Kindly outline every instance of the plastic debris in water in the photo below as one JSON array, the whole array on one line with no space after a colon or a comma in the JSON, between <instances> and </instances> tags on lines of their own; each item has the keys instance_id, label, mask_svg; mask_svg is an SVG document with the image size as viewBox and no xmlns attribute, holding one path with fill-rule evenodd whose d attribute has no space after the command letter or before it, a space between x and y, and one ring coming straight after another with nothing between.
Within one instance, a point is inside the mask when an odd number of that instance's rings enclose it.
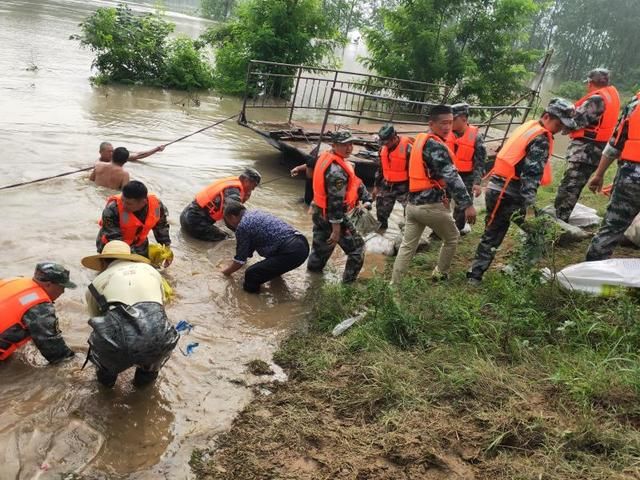
<instances>
[{"instance_id":1,"label":"plastic debris in water","mask_svg":"<svg viewBox=\"0 0 640 480\"><path fill-rule=\"evenodd\" d=\"M190 333L194 326L185 320L182 320L178 322L179 323L175 326L175 330L179 333L182 334L183 332Z\"/></svg>"},{"instance_id":2,"label":"plastic debris in water","mask_svg":"<svg viewBox=\"0 0 640 480\"><path fill-rule=\"evenodd\" d=\"M191 356L195 351L195 350L199 345L199 343L195 342L191 343L187 345L185 350L180 349L181 353L185 356Z\"/></svg>"},{"instance_id":3,"label":"plastic debris in water","mask_svg":"<svg viewBox=\"0 0 640 480\"><path fill-rule=\"evenodd\" d=\"M365 311L352 317L348 318L335 326L332 332L332 336L338 336L345 332L349 328L355 323L365 317L367 312Z\"/></svg>"}]
</instances>

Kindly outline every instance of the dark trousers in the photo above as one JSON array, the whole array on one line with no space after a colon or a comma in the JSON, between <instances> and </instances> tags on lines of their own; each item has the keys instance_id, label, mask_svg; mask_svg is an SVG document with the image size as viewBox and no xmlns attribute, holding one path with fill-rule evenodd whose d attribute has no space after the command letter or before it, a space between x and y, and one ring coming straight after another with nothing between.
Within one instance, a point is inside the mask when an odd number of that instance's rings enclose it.
<instances>
[{"instance_id":1,"label":"dark trousers","mask_svg":"<svg viewBox=\"0 0 640 480\"><path fill-rule=\"evenodd\" d=\"M260 289L260 285L273 279L302 265L309 255L309 245L307 239L302 235L295 235L283 243L278 249L276 254L248 267L245 273L243 288L247 291L253 293L258 293Z\"/></svg>"}]
</instances>

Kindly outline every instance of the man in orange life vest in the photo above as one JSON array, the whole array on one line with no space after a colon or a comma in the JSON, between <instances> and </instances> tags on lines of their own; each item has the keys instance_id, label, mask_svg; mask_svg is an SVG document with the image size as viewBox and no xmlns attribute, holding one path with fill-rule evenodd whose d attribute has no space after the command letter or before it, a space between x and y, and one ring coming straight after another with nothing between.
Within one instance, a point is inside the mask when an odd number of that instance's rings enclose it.
<instances>
[{"instance_id":1,"label":"man in orange life vest","mask_svg":"<svg viewBox=\"0 0 640 480\"><path fill-rule=\"evenodd\" d=\"M380 128L378 135L381 146L379 153L380 165L376 173L373 194L376 204L376 213L381 229L388 229L388 219L397 200L405 207L408 190L408 164L410 153L410 149L413 139L407 136L398 135L393 125L387 124Z\"/></svg>"},{"instance_id":2,"label":"man in orange life vest","mask_svg":"<svg viewBox=\"0 0 640 480\"><path fill-rule=\"evenodd\" d=\"M610 71L600 68L589 72L587 80L587 94L576 102L576 113L575 120L578 128L570 134L572 140L567 149L567 168L558 189L554 204L557 218L567 222L575 206L584 187L596 169L602 155L603 149L611 137L618 119L620 108L620 101L617 89L610 84Z\"/></svg>"},{"instance_id":3,"label":"man in orange life vest","mask_svg":"<svg viewBox=\"0 0 640 480\"><path fill-rule=\"evenodd\" d=\"M324 152L318 157L313 173L313 190L314 196L312 205L313 237L312 248L307 264L308 270L319 272L323 270L337 244L348 256L343 276L343 282L347 283L355 281L364 262L364 240L345 214L356 206L362 191L366 192L361 180L356 176L353 167L347 160L353 149L351 133L341 131L334 133L332 141L332 150Z\"/></svg>"},{"instance_id":4,"label":"man in orange life vest","mask_svg":"<svg viewBox=\"0 0 640 480\"><path fill-rule=\"evenodd\" d=\"M154 194L149 194L145 185L141 182L133 180L123 187L122 194L109 197L106 206L103 211L101 221L101 227L97 235L96 244L98 253L102 252L104 245L112 240L121 240L130 245L132 252L149 258L149 249L148 234L152 230L156 241L160 244L168 247L171 243L169 232L169 224L167 220L168 212L166 208ZM172 260L166 260L165 267L170 264Z\"/></svg>"},{"instance_id":5,"label":"man in orange life vest","mask_svg":"<svg viewBox=\"0 0 640 480\"><path fill-rule=\"evenodd\" d=\"M454 154L445 142L452 129L453 117L451 107L444 105L435 105L429 113L430 133L422 133L417 136L412 146L409 164L409 191L408 202L405 213L406 224L401 245L393 267L392 284L398 285L406 272L418 246L422 234L427 226L431 228L437 236L443 240L438 262L432 273L432 280L437 281L447 279L451 264L460 236L449 207L448 191L459 206L465 210L466 221L470 224L475 223L476 213L473 203L459 174L453 164Z\"/></svg>"},{"instance_id":6,"label":"man in orange life vest","mask_svg":"<svg viewBox=\"0 0 640 480\"><path fill-rule=\"evenodd\" d=\"M620 161L609 203L601 227L592 240L586 255L587 261L592 261L608 259L626 230L640 211L640 91L625 108L612 137L604 149L601 161L594 175L589 183L589 187L593 192L602 190L604 174L614 160Z\"/></svg>"},{"instance_id":7,"label":"man in orange life vest","mask_svg":"<svg viewBox=\"0 0 640 480\"><path fill-rule=\"evenodd\" d=\"M223 219L224 203L230 199L243 203L249 199L253 190L258 186L261 180L260 172L252 168L248 168L238 177L230 177L217 180L199 192L194 199L182 212L180 218L181 227L187 234L194 238L205 241L218 241L226 239L229 235L219 228L215 224Z\"/></svg>"},{"instance_id":8,"label":"man in orange life vest","mask_svg":"<svg viewBox=\"0 0 640 480\"><path fill-rule=\"evenodd\" d=\"M65 288L76 288L75 284L69 280L69 271L59 264L47 262L37 264L33 279L19 278L0 280L0 360L5 360L19 347L32 340L40 352L49 362L54 363L73 356L74 352L69 349L60 332L53 302L64 292Z\"/></svg>"},{"instance_id":9,"label":"man in orange life vest","mask_svg":"<svg viewBox=\"0 0 640 480\"><path fill-rule=\"evenodd\" d=\"M468 195L478 197L481 193L481 183L487 154L484 142L483 135L479 133L478 127L469 125L470 106L466 103L452 104L453 120L452 132L446 142L455 154L454 164L467 189ZM464 209L459 207L456 202L453 215L458 229L463 236L468 232L465 228L466 222Z\"/></svg>"},{"instance_id":10,"label":"man in orange life vest","mask_svg":"<svg viewBox=\"0 0 640 480\"><path fill-rule=\"evenodd\" d=\"M575 112L574 105L564 99L554 98L550 102L540 120L532 120L524 123L515 130L498 153L490 178L486 193L486 227L476 252L475 258L467 275L470 284L476 285L480 283L485 272L489 267L509 228L511 220L520 226L524 223L526 217L534 215L533 210L539 185L551 183L551 166L549 162L553 149L553 135L562 131L566 132L576 128L573 119Z\"/></svg>"}]
</instances>

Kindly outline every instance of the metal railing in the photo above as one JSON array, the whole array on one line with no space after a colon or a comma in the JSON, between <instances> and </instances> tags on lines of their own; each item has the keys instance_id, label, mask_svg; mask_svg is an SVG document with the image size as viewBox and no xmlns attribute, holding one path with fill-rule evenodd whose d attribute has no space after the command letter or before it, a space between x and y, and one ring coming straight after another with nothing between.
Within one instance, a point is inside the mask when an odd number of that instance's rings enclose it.
<instances>
[{"instance_id":1,"label":"metal railing","mask_svg":"<svg viewBox=\"0 0 640 480\"><path fill-rule=\"evenodd\" d=\"M325 111L333 101L334 107L346 112L359 113L370 108L365 97L358 98L359 102L346 94L343 99L341 93L336 99L332 95L332 91L357 92L384 97L391 97L411 101L445 103L452 89L445 85L325 68L320 68L281 63L252 60L248 66L244 99L240 119L241 123L248 123L248 112L252 109L279 109L288 111L288 121L291 122L297 110L310 110Z\"/></svg>"}]
</instances>

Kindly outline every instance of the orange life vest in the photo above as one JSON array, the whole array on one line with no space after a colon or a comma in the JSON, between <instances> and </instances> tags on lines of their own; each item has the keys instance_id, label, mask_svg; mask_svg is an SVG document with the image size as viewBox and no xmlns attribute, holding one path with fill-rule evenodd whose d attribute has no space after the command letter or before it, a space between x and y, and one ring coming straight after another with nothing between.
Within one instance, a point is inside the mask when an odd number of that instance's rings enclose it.
<instances>
[{"instance_id":1,"label":"orange life vest","mask_svg":"<svg viewBox=\"0 0 640 480\"><path fill-rule=\"evenodd\" d=\"M450 147L441 138L434 134L430 133L422 133L417 135L413 145L409 162L409 188L410 192L417 192L434 188L442 189L446 186L444 180L434 180L429 176L429 172L425 170L423 158L423 150L426 143L431 138L446 147L452 160L455 158L455 155Z\"/></svg>"},{"instance_id":2,"label":"orange life vest","mask_svg":"<svg viewBox=\"0 0 640 480\"><path fill-rule=\"evenodd\" d=\"M621 159L627 161L636 162L640 162L640 103L639 103L631 114L626 120L628 124L627 135L628 135L621 154ZM639 91L636 95L637 100L640 102L640 93ZM622 127L620 127L620 133L623 131Z\"/></svg>"},{"instance_id":3,"label":"orange life vest","mask_svg":"<svg viewBox=\"0 0 640 480\"><path fill-rule=\"evenodd\" d=\"M570 133L570 138L575 139L586 138L591 139L597 142L607 142L613 134L616 126L620 110L620 100L618 90L613 86L607 86L594 91L587 94L575 103L576 108L585 103L586 100L595 95L599 95L603 98L605 105L605 109L597 126L590 126Z\"/></svg>"},{"instance_id":4,"label":"orange life vest","mask_svg":"<svg viewBox=\"0 0 640 480\"><path fill-rule=\"evenodd\" d=\"M332 163L336 163L347 173L348 178L344 203L346 211L354 209L358 199L358 189L362 181L357 177L353 168L344 158L331 151L327 151L320 154L313 172L313 191L314 195L313 202L326 214L327 202L327 195L325 181L325 173Z\"/></svg>"},{"instance_id":5,"label":"orange life vest","mask_svg":"<svg viewBox=\"0 0 640 480\"><path fill-rule=\"evenodd\" d=\"M240 190L241 200L242 203L246 202L245 191L241 181L238 177L228 177L216 181L206 187L197 194L195 198L196 203L202 208L208 209L209 215L214 221L218 221L223 218L224 202L224 190L231 188L235 188ZM219 206L216 207L215 199L220 198Z\"/></svg>"},{"instance_id":6,"label":"orange life vest","mask_svg":"<svg viewBox=\"0 0 640 480\"><path fill-rule=\"evenodd\" d=\"M153 194L149 194L147 198L148 202L148 212L144 223L139 220L132 212L125 211L121 195L110 196L107 201L107 205L112 202L116 202L119 216L120 228L124 242L131 246L140 246L145 242L149 233L157 224L160 219L160 200ZM109 241L104 234L101 239L102 243L105 244Z\"/></svg>"},{"instance_id":7,"label":"orange life vest","mask_svg":"<svg viewBox=\"0 0 640 480\"><path fill-rule=\"evenodd\" d=\"M403 136L399 136L399 143L394 150L389 153L389 150L387 146L383 146L380 152L380 157L383 176L386 181L391 183L404 182L408 180L407 151L408 146L412 144L413 140L409 137Z\"/></svg>"},{"instance_id":8,"label":"orange life vest","mask_svg":"<svg viewBox=\"0 0 640 480\"><path fill-rule=\"evenodd\" d=\"M454 153L455 157L453 159L457 170L461 173L468 173L473 171L473 158L475 151L475 144L478 133L478 127L470 125L468 125L462 136L458 137L452 132L447 139L446 143Z\"/></svg>"},{"instance_id":9,"label":"orange life vest","mask_svg":"<svg viewBox=\"0 0 640 480\"><path fill-rule=\"evenodd\" d=\"M27 326L23 323L22 318L25 313L32 307L41 303L52 302L45 291L34 280L23 278L14 278L16 279L0 280L0 333L4 332L15 325L19 325L23 330L27 330ZM0 341L0 360L5 360L18 348L31 340L30 335L22 340L6 346L6 342Z\"/></svg>"}]
</instances>

